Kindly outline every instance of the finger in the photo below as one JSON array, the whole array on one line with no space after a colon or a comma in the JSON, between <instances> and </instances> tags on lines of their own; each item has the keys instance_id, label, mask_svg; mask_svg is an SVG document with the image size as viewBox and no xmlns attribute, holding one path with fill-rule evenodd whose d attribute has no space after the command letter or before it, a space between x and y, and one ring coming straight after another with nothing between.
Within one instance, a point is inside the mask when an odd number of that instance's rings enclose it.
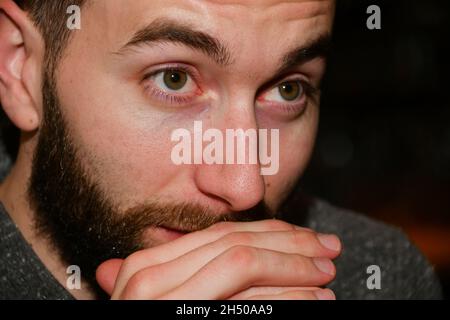
<instances>
[{"instance_id":1,"label":"finger","mask_svg":"<svg viewBox=\"0 0 450 320\"><path fill-rule=\"evenodd\" d=\"M290 291L314 291L319 290L322 288L314 287L264 287L261 286L257 287L252 287L236 294L228 298L228 300L246 300L252 297L257 296L271 296L281 294Z\"/></svg>"},{"instance_id":2,"label":"finger","mask_svg":"<svg viewBox=\"0 0 450 320\"><path fill-rule=\"evenodd\" d=\"M312 232L312 230L295 226L280 220L271 219L273 220L264 220L252 222L222 222L214 225L206 229L188 234L175 240L159 246L139 251L129 256L125 261L119 273L114 291L122 292L131 277L140 270L150 266L160 264L174 259L201 246L215 241L227 234L234 232L260 232L275 231L298 230L302 230L306 232Z\"/></svg>"},{"instance_id":3,"label":"finger","mask_svg":"<svg viewBox=\"0 0 450 320\"><path fill-rule=\"evenodd\" d=\"M239 245L264 249L292 254L297 254L309 257L323 257L334 258L340 253L324 247L315 233L295 230L282 232L278 231L272 232L241 232L231 233L213 242L193 250L182 256L166 263L151 266L140 270L127 278L124 276L123 281L126 281L128 287L124 295L128 297L139 292L139 295L148 299L153 299L171 290L187 280L202 267L222 253L234 247ZM114 299L122 296L122 292L117 286L114 292ZM336 237L336 240L340 246L339 240ZM160 276L164 273L164 277Z\"/></svg>"},{"instance_id":4,"label":"finger","mask_svg":"<svg viewBox=\"0 0 450 320\"><path fill-rule=\"evenodd\" d=\"M112 259L103 263L97 268L96 273L96 278L98 283L103 290L110 295L112 294L117 276L121 267L123 263L123 259Z\"/></svg>"},{"instance_id":5,"label":"finger","mask_svg":"<svg viewBox=\"0 0 450 320\"><path fill-rule=\"evenodd\" d=\"M247 300L335 300L336 298L334 294L331 290L327 289L322 289L315 291L307 291L309 290L301 291L290 291L275 295L260 295L251 297Z\"/></svg>"},{"instance_id":6,"label":"finger","mask_svg":"<svg viewBox=\"0 0 450 320\"><path fill-rule=\"evenodd\" d=\"M309 258L299 255L282 253L277 251L241 246L235 246L211 261L185 282L174 290L159 298L162 299L176 299L182 297L186 299L224 299L253 286L322 286L333 280L336 270L331 260L326 258Z\"/></svg>"}]
</instances>

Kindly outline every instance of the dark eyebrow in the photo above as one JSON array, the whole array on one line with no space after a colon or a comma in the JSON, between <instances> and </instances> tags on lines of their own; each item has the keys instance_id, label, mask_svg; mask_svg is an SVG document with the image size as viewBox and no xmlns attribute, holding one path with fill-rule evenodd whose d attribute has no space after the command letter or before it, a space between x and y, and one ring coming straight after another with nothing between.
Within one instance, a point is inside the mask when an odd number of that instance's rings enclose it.
<instances>
[{"instance_id":1,"label":"dark eyebrow","mask_svg":"<svg viewBox=\"0 0 450 320\"><path fill-rule=\"evenodd\" d=\"M331 48L331 36L328 34L321 36L307 44L296 48L285 55L282 59L281 66L275 74L279 75L283 74L297 66L319 57L325 58L328 54Z\"/></svg>"},{"instance_id":2,"label":"dark eyebrow","mask_svg":"<svg viewBox=\"0 0 450 320\"><path fill-rule=\"evenodd\" d=\"M145 44L149 44L161 42L171 42L183 44L193 49L201 51L213 59L217 64L224 66L229 65L231 61L231 55L226 46L217 39L201 31L196 30L189 25L180 23L166 18L159 18L143 28L137 31L131 39L116 53L121 54L134 47L138 47Z\"/></svg>"}]
</instances>

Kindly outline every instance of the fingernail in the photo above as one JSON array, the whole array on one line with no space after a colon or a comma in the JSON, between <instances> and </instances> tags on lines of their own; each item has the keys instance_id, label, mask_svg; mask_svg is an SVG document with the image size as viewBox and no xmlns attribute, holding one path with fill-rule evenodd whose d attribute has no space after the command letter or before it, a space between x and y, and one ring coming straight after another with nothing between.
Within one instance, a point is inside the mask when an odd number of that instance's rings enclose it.
<instances>
[{"instance_id":1,"label":"fingernail","mask_svg":"<svg viewBox=\"0 0 450 320\"><path fill-rule=\"evenodd\" d=\"M319 300L336 300L336 297L332 290L328 289L322 289L314 292L314 293L318 299Z\"/></svg>"},{"instance_id":2,"label":"fingernail","mask_svg":"<svg viewBox=\"0 0 450 320\"><path fill-rule=\"evenodd\" d=\"M331 250L335 251L339 251L341 247L341 245L340 241L337 236L330 234L319 234L317 235L318 239L323 246Z\"/></svg>"},{"instance_id":3,"label":"fingernail","mask_svg":"<svg viewBox=\"0 0 450 320\"><path fill-rule=\"evenodd\" d=\"M321 271L325 273L330 275L334 275L335 273L335 269L334 265L330 259L324 258L313 258L313 261L317 268Z\"/></svg>"}]
</instances>

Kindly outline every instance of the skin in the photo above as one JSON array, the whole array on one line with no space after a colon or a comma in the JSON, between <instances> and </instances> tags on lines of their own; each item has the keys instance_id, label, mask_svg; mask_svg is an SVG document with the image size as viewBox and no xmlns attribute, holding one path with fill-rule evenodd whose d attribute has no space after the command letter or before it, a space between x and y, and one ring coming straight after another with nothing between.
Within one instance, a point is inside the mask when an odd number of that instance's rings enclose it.
<instances>
[{"instance_id":1,"label":"skin","mask_svg":"<svg viewBox=\"0 0 450 320\"><path fill-rule=\"evenodd\" d=\"M280 67L280 60L288 51L317 37L331 32L334 9L334 1L191 1L172 0L156 1L134 0L132 5L122 0L99 0L82 9L82 28L71 39L56 73L58 94L69 128L82 155L84 166L121 208L125 209L154 198L170 201L188 201L203 204L219 214L246 210L263 201L274 211L278 209L305 169L312 151L318 123L319 96L309 97L305 109L292 116L266 102L275 71ZM334 298L332 291L317 289L334 279L335 271L332 261L340 252L340 242L334 235L323 235L279 221L262 221L246 223L221 223L170 241L164 233L157 234L160 245L133 254L125 260L110 260L101 265L97 272L97 281L114 299L159 299L272 298L303 299ZM27 240L47 267L64 286L65 282L65 267L47 242L34 233L32 222L33 213L25 193L43 112L41 91L44 48L42 38L25 13L9 0L1 0L0 37L0 95L3 108L10 119L22 132L18 158L10 174L0 188L0 199ZM170 133L177 128L192 128L194 120L202 120L204 129L257 128L275 128L280 130L280 170L275 176L260 176L260 165L193 165L175 166L170 159L171 148ZM204 54L179 44L166 43L155 46L143 46L120 55L115 54L139 28L162 16L186 23L217 38L231 50L231 63L225 67L217 64ZM195 69L200 79L197 84L202 93L197 98L202 107L173 106L153 98L141 80L147 70L174 62L186 64ZM298 77L318 88L325 68L325 59L318 58L291 69L288 75ZM71 293L80 298L92 298L87 289Z\"/></svg>"}]
</instances>

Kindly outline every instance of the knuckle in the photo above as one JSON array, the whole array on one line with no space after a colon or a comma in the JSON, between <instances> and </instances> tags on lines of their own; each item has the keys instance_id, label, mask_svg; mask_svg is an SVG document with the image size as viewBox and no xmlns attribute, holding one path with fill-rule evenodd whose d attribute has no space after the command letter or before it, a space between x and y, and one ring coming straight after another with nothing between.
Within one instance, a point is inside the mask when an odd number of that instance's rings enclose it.
<instances>
[{"instance_id":1,"label":"knuckle","mask_svg":"<svg viewBox=\"0 0 450 320\"><path fill-rule=\"evenodd\" d=\"M308 279L314 279L316 275L317 271L316 270L313 266L313 263L310 258L305 257L298 255L294 256L294 260L293 265L296 271L297 276L300 281L305 282L303 281L309 282Z\"/></svg>"},{"instance_id":2,"label":"knuckle","mask_svg":"<svg viewBox=\"0 0 450 320\"><path fill-rule=\"evenodd\" d=\"M314 233L301 231L294 231L290 232L290 238L292 242L296 245L301 246L308 244L316 243L317 241L316 235Z\"/></svg>"},{"instance_id":3,"label":"knuckle","mask_svg":"<svg viewBox=\"0 0 450 320\"><path fill-rule=\"evenodd\" d=\"M126 300L129 299L141 299L145 297L146 295L147 287L146 283L148 279L145 278L143 272L138 272L132 276L129 280L122 294L122 298Z\"/></svg>"},{"instance_id":4,"label":"knuckle","mask_svg":"<svg viewBox=\"0 0 450 320\"><path fill-rule=\"evenodd\" d=\"M258 261L257 256L257 249L252 247L237 245L227 250L224 256L228 266L233 270L241 271L244 270L248 271L255 270Z\"/></svg>"},{"instance_id":5,"label":"knuckle","mask_svg":"<svg viewBox=\"0 0 450 320\"><path fill-rule=\"evenodd\" d=\"M122 265L121 269L121 273L124 274L128 274L134 269L133 266L135 265L134 260L135 262L135 257L132 256L136 253L133 254L125 259Z\"/></svg>"},{"instance_id":6,"label":"knuckle","mask_svg":"<svg viewBox=\"0 0 450 320\"><path fill-rule=\"evenodd\" d=\"M153 255L149 255L148 249L143 251L139 251L132 254L125 259L122 265L120 270L119 277L123 281L127 283L123 285L126 287L128 286L131 279L135 277L139 276L140 271L139 270L145 267L146 268L157 266L161 263L161 260Z\"/></svg>"}]
</instances>

